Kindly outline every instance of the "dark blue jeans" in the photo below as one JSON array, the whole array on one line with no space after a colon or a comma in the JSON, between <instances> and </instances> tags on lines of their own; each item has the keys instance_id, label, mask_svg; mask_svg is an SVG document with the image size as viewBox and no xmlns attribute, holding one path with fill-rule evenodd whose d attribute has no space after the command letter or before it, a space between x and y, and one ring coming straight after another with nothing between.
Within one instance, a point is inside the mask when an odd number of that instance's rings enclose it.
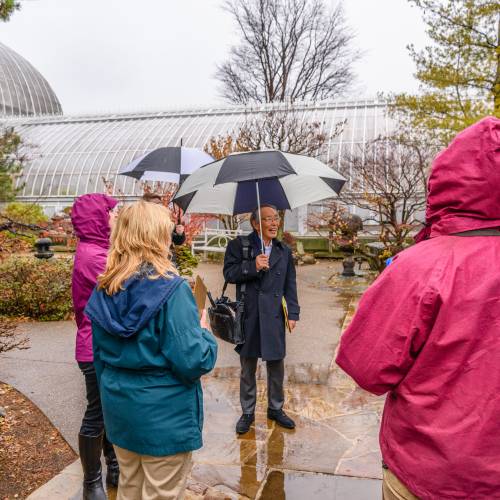
<instances>
[{"instance_id":1,"label":"dark blue jeans","mask_svg":"<svg viewBox=\"0 0 500 500\"><path fill-rule=\"evenodd\" d=\"M78 362L79 367L85 378L87 405L87 407L81 423L80 434L91 437L96 437L101 435L104 430L104 424L100 396L98 386L97 378L94 366L92 362Z\"/></svg>"}]
</instances>

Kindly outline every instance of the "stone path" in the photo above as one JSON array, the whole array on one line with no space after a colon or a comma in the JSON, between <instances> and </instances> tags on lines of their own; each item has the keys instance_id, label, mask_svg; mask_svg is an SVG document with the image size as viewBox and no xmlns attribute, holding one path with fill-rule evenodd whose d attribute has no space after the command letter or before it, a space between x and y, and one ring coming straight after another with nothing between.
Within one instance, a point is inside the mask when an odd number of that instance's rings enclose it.
<instances>
[{"instance_id":1,"label":"stone path","mask_svg":"<svg viewBox=\"0 0 500 500\"><path fill-rule=\"evenodd\" d=\"M259 370L259 397L255 428L242 438L234 434L234 425L240 413L238 398L238 357L229 345L221 344L217 366L212 376L204 378L205 409L204 448L195 454L188 499L214 498L309 499L376 499L380 497L380 456L377 437L383 399L373 397L358 388L334 365L334 355L341 333L365 284L359 280L349 281L335 276L327 287L327 280L339 269L330 262L298 269L299 294L303 312L299 325L288 341L287 370L287 410L297 421L296 431L283 430L265 418L266 401L265 368ZM47 415L74 448L84 407L82 378L73 359L74 327L72 322L28 323L21 326L31 338L32 349L12 353L0 359L0 380L10 383L30 397ZM80 498L80 466L75 464L30 498ZM220 266L205 264L199 270L209 288L219 294L221 286Z\"/></svg>"}]
</instances>

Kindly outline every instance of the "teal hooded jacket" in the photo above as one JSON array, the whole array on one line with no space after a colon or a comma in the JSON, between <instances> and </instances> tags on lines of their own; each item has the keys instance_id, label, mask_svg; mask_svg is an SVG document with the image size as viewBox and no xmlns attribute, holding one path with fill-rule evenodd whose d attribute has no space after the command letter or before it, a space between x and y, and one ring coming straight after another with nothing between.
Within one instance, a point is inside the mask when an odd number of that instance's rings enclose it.
<instances>
[{"instance_id":1,"label":"teal hooded jacket","mask_svg":"<svg viewBox=\"0 0 500 500\"><path fill-rule=\"evenodd\" d=\"M151 269L146 268L125 282L122 290L111 296L102 290L94 289L85 311L92 321L94 362L99 384L104 419L107 437L115 445L142 455L163 456L192 451L202 447L203 399L200 377L213 369L217 354L217 344L211 333L200 326L197 308L189 285L179 277L151 279Z\"/></svg>"}]
</instances>

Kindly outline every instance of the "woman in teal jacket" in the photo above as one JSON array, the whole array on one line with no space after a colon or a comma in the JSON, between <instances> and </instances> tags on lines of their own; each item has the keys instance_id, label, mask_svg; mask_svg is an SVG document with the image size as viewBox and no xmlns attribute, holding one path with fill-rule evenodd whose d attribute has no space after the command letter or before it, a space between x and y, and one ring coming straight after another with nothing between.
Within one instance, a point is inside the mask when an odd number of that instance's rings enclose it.
<instances>
[{"instance_id":1,"label":"woman in teal jacket","mask_svg":"<svg viewBox=\"0 0 500 500\"><path fill-rule=\"evenodd\" d=\"M218 344L207 329L204 317L201 326L193 295L187 283L178 276L168 253L173 226L169 212L165 207L140 201L123 209L118 218L111 239L111 247L105 272L100 277L85 311L92 321L94 361L100 388L103 412L108 438L115 447L121 470L117 500L182 498L191 463L191 452L202 447L203 403L200 377L214 368Z\"/></svg>"}]
</instances>

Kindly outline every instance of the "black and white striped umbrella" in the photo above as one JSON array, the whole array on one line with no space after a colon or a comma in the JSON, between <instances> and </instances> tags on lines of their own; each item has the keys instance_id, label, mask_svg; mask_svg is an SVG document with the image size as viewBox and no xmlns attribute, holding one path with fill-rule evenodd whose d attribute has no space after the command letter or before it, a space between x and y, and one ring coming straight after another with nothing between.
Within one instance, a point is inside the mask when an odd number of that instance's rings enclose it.
<instances>
[{"instance_id":1,"label":"black and white striped umbrella","mask_svg":"<svg viewBox=\"0 0 500 500\"><path fill-rule=\"evenodd\" d=\"M135 159L130 163L120 168L118 174L129 176L141 181L153 181L175 183L180 184L191 174L203 165L213 162L213 158L208 154L198 149L181 147L162 147L147 153Z\"/></svg>"},{"instance_id":2,"label":"black and white striped umbrella","mask_svg":"<svg viewBox=\"0 0 500 500\"><path fill-rule=\"evenodd\" d=\"M209 213L233 215L250 212L263 204L272 204L281 210L294 208L338 195L346 179L334 170L315 158L273 150L231 154L227 157L207 165L194 172L181 186L173 202L189 213Z\"/></svg>"}]
</instances>

